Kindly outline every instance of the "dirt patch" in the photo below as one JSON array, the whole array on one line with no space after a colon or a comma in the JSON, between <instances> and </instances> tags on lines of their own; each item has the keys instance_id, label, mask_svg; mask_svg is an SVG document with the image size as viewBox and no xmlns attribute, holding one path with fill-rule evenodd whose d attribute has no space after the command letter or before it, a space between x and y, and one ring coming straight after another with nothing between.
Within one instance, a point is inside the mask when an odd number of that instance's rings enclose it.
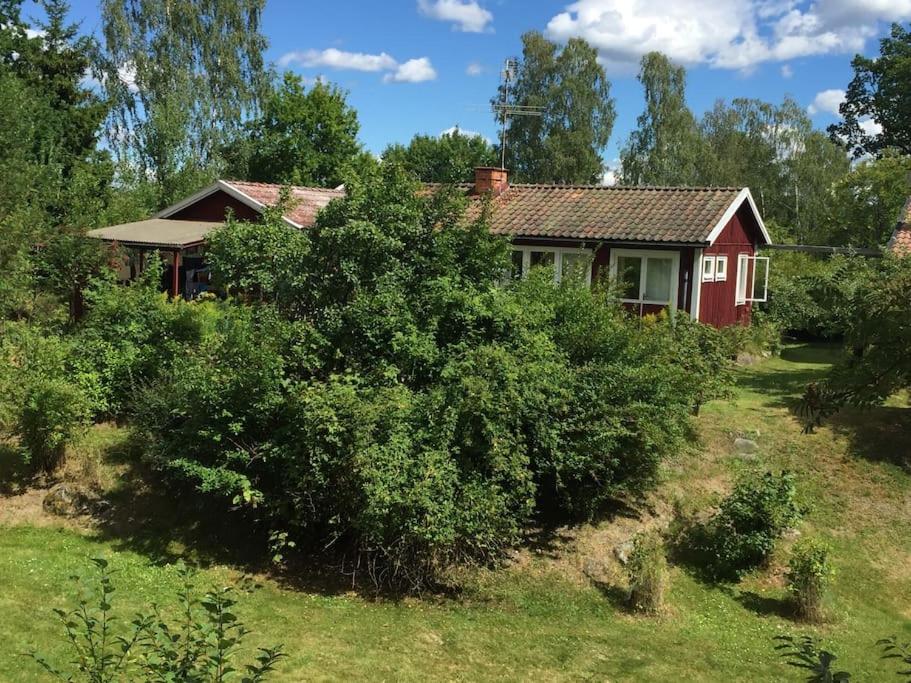
<instances>
[{"instance_id":1,"label":"dirt patch","mask_svg":"<svg viewBox=\"0 0 911 683\"><path fill-rule=\"evenodd\" d=\"M26 526L61 528L82 532L87 532L94 528L94 519L89 515L81 515L73 517L63 517L51 514L45 511L43 504L45 498L52 488L51 485L27 489L23 492L5 496L0 496L0 526Z\"/></svg>"}]
</instances>

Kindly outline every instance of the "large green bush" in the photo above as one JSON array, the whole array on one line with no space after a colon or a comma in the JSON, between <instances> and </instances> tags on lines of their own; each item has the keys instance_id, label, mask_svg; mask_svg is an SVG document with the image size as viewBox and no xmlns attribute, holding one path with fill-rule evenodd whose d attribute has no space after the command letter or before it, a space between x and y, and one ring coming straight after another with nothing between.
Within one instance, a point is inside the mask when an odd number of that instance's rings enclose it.
<instances>
[{"instance_id":1,"label":"large green bush","mask_svg":"<svg viewBox=\"0 0 911 683\"><path fill-rule=\"evenodd\" d=\"M233 230L246 234L243 224L230 223L212 241L218 281L241 298L220 305L198 343L187 343L149 385L138 402L139 420L153 444L155 462L179 481L248 509L269 525L275 538L310 538L356 556L378 582L420 588L452 563L496 562L536 517L546 514L559 520L592 514L614 497L640 494L655 478L662 458L684 444L693 407L723 391L727 357L702 355L720 343L715 332L682 319L641 322L626 315L607 291L570 281L554 287L552 273L543 270L506 288L497 284L508 265L506 242L490 235L481 210L477 221L464 218L464 200L448 193L423 197L407 177L392 167L379 176L349 183L347 199L332 203L292 253L270 261L265 254L238 249Z\"/></svg>"}]
</instances>

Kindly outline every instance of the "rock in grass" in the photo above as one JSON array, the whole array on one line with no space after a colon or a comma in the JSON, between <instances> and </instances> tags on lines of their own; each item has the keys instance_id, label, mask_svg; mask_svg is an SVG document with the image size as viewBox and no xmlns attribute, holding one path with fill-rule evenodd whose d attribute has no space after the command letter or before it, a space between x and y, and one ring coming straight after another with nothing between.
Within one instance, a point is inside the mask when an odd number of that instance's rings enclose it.
<instances>
[{"instance_id":1,"label":"rock in grass","mask_svg":"<svg viewBox=\"0 0 911 683\"><path fill-rule=\"evenodd\" d=\"M756 454L759 449L758 445L754 440L743 438L735 438L734 444L735 452L740 455L749 455Z\"/></svg>"},{"instance_id":2,"label":"rock in grass","mask_svg":"<svg viewBox=\"0 0 911 683\"><path fill-rule=\"evenodd\" d=\"M632 539L630 539L616 546L613 551L616 558L623 566L627 565L630 555L634 548L634 543Z\"/></svg>"},{"instance_id":3,"label":"rock in grass","mask_svg":"<svg viewBox=\"0 0 911 683\"><path fill-rule=\"evenodd\" d=\"M45 497L42 504L45 511L50 514L66 517L77 516L88 512L91 504L91 499L80 487L67 483L60 483L53 487Z\"/></svg>"}]
</instances>

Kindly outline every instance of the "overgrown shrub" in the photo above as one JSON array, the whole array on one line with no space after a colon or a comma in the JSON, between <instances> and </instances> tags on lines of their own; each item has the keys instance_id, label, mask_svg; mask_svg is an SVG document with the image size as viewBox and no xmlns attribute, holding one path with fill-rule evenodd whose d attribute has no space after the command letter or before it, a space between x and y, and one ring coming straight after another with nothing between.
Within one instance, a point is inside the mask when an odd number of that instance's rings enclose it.
<instances>
[{"instance_id":1,"label":"overgrown shrub","mask_svg":"<svg viewBox=\"0 0 911 683\"><path fill-rule=\"evenodd\" d=\"M796 543L792 551L787 577L788 589L794 600L797 616L802 619L813 622L820 622L823 618L823 604L826 592L834 574L830 558L831 548L826 544L809 538Z\"/></svg>"},{"instance_id":2,"label":"overgrown shrub","mask_svg":"<svg viewBox=\"0 0 911 683\"><path fill-rule=\"evenodd\" d=\"M91 417L91 408L83 393L77 386L58 378L39 378L32 379L25 390L16 430L34 468L47 472L53 471L62 461L66 445L87 426Z\"/></svg>"},{"instance_id":3,"label":"overgrown shrub","mask_svg":"<svg viewBox=\"0 0 911 683\"><path fill-rule=\"evenodd\" d=\"M659 533L653 531L637 533L633 543L633 549L629 557L627 568L630 587L630 604L635 610L653 614L660 612L664 605L664 599L668 582L668 571L664 541Z\"/></svg>"},{"instance_id":4,"label":"overgrown shrub","mask_svg":"<svg viewBox=\"0 0 911 683\"><path fill-rule=\"evenodd\" d=\"M679 319L677 328L666 317L643 324L624 313L607 290L570 281L554 286L552 273L542 270L506 288L497 284L508 265L506 242L489 234L482 207L466 218L463 199L446 193L427 197L391 166L379 177L349 184L346 199L332 203L290 256L275 260L238 248L230 233L218 235L220 279L230 291L242 292L244 304L224 303L198 343L187 343L142 394L137 416L152 446L156 464L180 482L244 508L267 524L274 537L315 540L353 558L379 582L417 589L430 584L452 563L497 562L537 515L561 520L590 515L615 496L637 496L654 480L662 458L685 445L692 407L723 390L727 358L700 356L718 343L717 332Z\"/></svg>"},{"instance_id":5,"label":"overgrown shrub","mask_svg":"<svg viewBox=\"0 0 911 683\"><path fill-rule=\"evenodd\" d=\"M171 623L156 606L152 612L137 615L128 625L113 613L113 572L104 558L94 558L97 577L94 586L76 578L80 588L76 607L68 611L60 609L54 610L63 627L71 659L64 668L49 661L46 656L34 651L28 654L43 670L59 680L90 683L112 683L128 680L159 681L204 681L214 683L240 679L242 683L260 683L266 679L284 655L280 646L261 649L253 662L244 666L242 675L235 662L240 646L249 631L234 612L236 601L230 588L209 590L202 598L196 597L193 571L181 564L178 568L182 583L178 598L177 620Z\"/></svg>"},{"instance_id":6,"label":"overgrown shrub","mask_svg":"<svg viewBox=\"0 0 911 683\"><path fill-rule=\"evenodd\" d=\"M703 570L714 579L736 579L746 572L763 564L770 555L776 542L786 530L797 524L803 515L797 500L794 476L786 472L778 474L768 472L758 476L752 476L742 479L721 503L718 512L707 522L691 529L689 541Z\"/></svg>"}]
</instances>

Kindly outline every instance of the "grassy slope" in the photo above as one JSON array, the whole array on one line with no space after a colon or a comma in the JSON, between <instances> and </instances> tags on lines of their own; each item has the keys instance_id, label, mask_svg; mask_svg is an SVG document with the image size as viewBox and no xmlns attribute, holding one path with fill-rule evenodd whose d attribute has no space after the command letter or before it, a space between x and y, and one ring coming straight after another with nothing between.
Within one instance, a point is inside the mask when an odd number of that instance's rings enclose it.
<instances>
[{"instance_id":1,"label":"grassy slope","mask_svg":"<svg viewBox=\"0 0 911 683\"><path fill-rule=\"evenodd\" d=\"M374 601L342 592L286 588L267 578L241 601L240 612L254 632L248 645L284 643L292 656L281 665L279 680L326 680L344 678L388 680L457 679L509 679L666 681L801 680L800 673L776 659L771 638L781 632L816 632L840 657L839 662L859 680L891 680L893 668L880 661L872 645L877 638L897 633L911 639L911 409L894 405L866 413L844 415L812 436L803 436L791 409L804 384L826 370L827 350L796 347L759 366L742 370L735 399L706 406L698 422L705 453L682 456L670 466L661 494L690 506L707 504L746 464L730 456L733 437L757 429L763 464L797 471L804 500L813 507L801 531L821 535L833 542L838 570L830 623L812 630L789 621L781 577L784 555L736 587L709 587L675 567L668 615L658 619L635 618L617 606L613 591L568 578L557 570L560 565L542 556L509 570L481 573L465 599ZM67 576L85 569L87 556L108 554L118 571L116 605L126 615L153 602L170 603L176 588L176 571L164 561L168 553L150 552L148 543L129 543L115 535L18 525L0 528L0 670L5 681L40 680L33 665L15 655L37 645L58 662L61 657L59 630L49 615L51 607L65 606L72 591ZM201 584L221 582L238 577L238 571L217 563L201 573Z\"/></svg>"}]
</instances>

